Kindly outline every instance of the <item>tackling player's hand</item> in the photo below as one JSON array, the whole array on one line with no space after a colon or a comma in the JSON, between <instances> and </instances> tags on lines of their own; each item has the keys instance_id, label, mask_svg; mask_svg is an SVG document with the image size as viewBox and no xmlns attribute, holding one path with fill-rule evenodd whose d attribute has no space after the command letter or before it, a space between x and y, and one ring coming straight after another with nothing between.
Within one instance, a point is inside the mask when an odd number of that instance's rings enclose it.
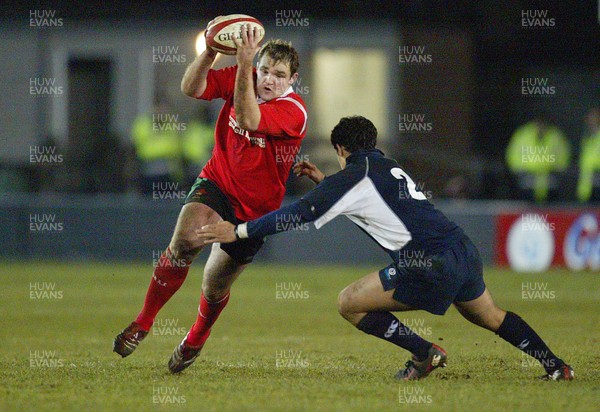
<instances>
[{"instance_id":1,"label":"tackling player's hand","mask_svg":"<svg viewBox=\"0 0 600 412\"><path fill-rule=\"evenodd\" d=\"M237 49L236 58L238 66L248 65L252 67L253 60L260 47L259 46L259 38L258 27L249 28L249 25L245 24L241 26L241 39L235 38L232 39L235 44Z\"/></svg>"},{"instance_id":2,"label":"tackling player's hand","mask_svg":"<svg viewBox=\"0 0 600 412\"><path fill-rule=\"evenodd\" d=\"M297 163L293 167L293 171L296 176L306 176L310 179L317 184L324 180L325 176L315 165L307 161L302 161Z\"/></svg>"},{"instance_id":3,"label":"tackling player's hand","mask_svg":"<svg viewBox=\"0 0 600 412\"><path fill-rule=\"evenodd\" d=\"M201 229L195 230L198 237L204 240L204 244L217 243L230 243L236 241L235 229L235 225L227 221L222 221L216 224L205 225Z\"/></svg>"}]
</instances>

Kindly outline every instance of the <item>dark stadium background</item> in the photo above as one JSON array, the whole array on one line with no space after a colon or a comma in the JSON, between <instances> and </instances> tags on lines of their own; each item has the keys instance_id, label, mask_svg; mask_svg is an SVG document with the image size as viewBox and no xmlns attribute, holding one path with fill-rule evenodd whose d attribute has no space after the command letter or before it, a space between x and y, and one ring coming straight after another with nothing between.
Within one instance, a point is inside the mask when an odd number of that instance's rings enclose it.
<instances>
[{"instance_id":1,"label":"dark stadium background","mask_svg":"<svg viewBox=\"0 0 600 412\"><path fill-rule=\"evenodd\" d=\"M2 2L0 13L3 51L0 66L4 77L0 91L3 150L0 158L3 228L0 243L3 256L143 259L167 242L179 208L178 201L152 201L139 196L133 188L125 154L131 151L130 137L123 119L132 119L140 107L149 107L161 87L177 100L174 112L187 116L197 107L178 93L176 80L181 78L185 65L156 67L154 95L143 101L131 96L116 126L114 117L116 93L129 93L141 79L138 71L128 71L127 90L120 90L113 75L121 60L112 61L106 83L111 85L110 94L87 88L113 112L90 124L81 138L53 135L53 129L69 130L76 118L57 126L55 100L66 97L28 97L28 77L52 77L54 49L62 45L49 39L64 36L75 44L80 57L111 32L132 33L146 49L155 44L178 45L192 58L193 38L178 34L200 32L209 20L218 15L240 12L258 17L270 31L275 24L277 10L299 10L310 23L305 27L278 27L277 36L291 38L300 52L302 81L311 89L306 95L311 123L302 153L331 172L337 167L325 131L334 125L318 123L325 111L315 109L318 97L312 72L312 53L317 46L326 49L328 39L336 40L331 49L382 50L388 60L383 127L379 126L383 150L397 158L432 199L475 238L487 263L493 263L496 252L494 219L498 212L516 212L535 204L520 195L504 162L504 151L515 128L539 115L549 119L561 128L572 144L572 164L563 176L561 189L549 208L595 207L577 204L575 196L578 151L586 112L600 104L600 34L596 1L427 1L245 2L237 4L209 1L53 2ZM360 242L360 247L342 248L336 254L318 247L265 249L263 256L266 260L309 259L319 261L369 260L381 252ZM49 168L28 161L29 147L43 144L48 137L56 139L66 162ZM528 76L547 77L557 90L555 97L531 98L520 95L520 80ZM64 235L41 236L28 230L31 215L54 214L65 226ZM402 113L421 113L433 124L432 134L398 133L398 116ZM398 65L398 47L405 45L425 46L434 59L431 65ZM534 9L545 10L556 22L554 28L526 29L520 26L521 12ZM48 8L64 21L63 28L29 28L29 12ZM323 233L311 231L311 239L329 242L350 226L342 220ZM289 199L311 188L309 183L290 180ZM82 157L74 163L71 149L94 154L94 168ZM291 246L303 241L303 234L283 235L278 241ZM167 42L152 37L157 33L167 33ZM188 179L179 186L185 190L192 184ZM363 99L349 91L350 101ZM85 35L92 28L98 36Z\"/></svg>"}]
</instances>

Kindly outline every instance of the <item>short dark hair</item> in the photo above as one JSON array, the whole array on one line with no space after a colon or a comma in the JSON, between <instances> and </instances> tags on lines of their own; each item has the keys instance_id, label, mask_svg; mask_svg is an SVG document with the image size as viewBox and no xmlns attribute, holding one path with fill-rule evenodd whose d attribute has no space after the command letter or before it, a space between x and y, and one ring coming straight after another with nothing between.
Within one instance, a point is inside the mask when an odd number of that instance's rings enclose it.
<instances>
[{"instance_id":1,"label":"short dark hair","mask_svg":"<svg viewBox=\"0 0 600 412\"><path fill-rule=\"evenodd\" d=\"M376 147L377 133L377 129L371 121L362 116L349 116L341 119L331 132L331 143L334 148L339 144L345 148L348 152L352 153L358 150L365 149L372 149Z\"/></svg>"},{"instance_id":2,"label":"short dark hair","mask_svg":"<svg viewBox=\"0 0 600 412\"><path fill-rule=\"evenodd\" d=\"M258 53L258 59L260 60L265 54L276 63L281 62L290 66L290 75L292 76L297 72L299 65L299 59L297 51L292 46L291 42L287 42L280 39L267 41L261 48Z\"/></svg>"}]
</instances>

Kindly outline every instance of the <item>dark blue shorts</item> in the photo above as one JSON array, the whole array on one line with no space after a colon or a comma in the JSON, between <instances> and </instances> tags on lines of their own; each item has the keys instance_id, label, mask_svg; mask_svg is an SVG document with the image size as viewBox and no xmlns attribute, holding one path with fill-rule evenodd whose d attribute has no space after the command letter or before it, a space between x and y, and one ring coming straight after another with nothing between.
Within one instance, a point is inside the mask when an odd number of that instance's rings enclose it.
<instances>
[{"instance_id":1,"label":"dark blue shorts","mask_svg":"<svg viewBox=\"0 0 600 412\"><path fill-rule=\"evenodd\" d=\"M394 263L379 271L379 276L385 291L396 289L392 298L417 309L421 309L437 315L443 315L453 302L461 302L473 300L481 295L485 289L485 284L483 279L482 262L477 249L473 243L465 236L455 242L451 248L438 254L429 256L419 256L418 252L405 251L398 263Z\"/></svg>"}]
</instances>

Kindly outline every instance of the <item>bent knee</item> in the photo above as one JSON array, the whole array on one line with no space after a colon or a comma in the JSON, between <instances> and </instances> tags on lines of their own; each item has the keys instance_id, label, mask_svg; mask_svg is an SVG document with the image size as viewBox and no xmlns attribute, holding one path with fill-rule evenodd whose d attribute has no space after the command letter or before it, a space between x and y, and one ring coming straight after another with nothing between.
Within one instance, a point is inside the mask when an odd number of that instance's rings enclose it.
<instances>
[{"instance_id":1,"label":"bent knee","mask_svg":"<svg viewBox=\"0 0 600 412\"><path fill-rule=\"evenodd\" d=\"M193 261L196 256L198 255L202 248L201 246L197 246L191 241L187 239L183 238L174 238L169 247L173 258L176 259L183 259L189 262Z\"/></svg>"},{"instance_id":2,"label":"bent knee","mask_svg":"<svg viewBox=\"0 0 600 412\"><path fill-rule=\"evenodd\" d=\"M347 287L341 291L338 296L338 310L339 314L345 318L347 318L353 313L352 306L352 293L349 287Z\"/></svg>"},{"instance_id":3,"label":"bent knee","mask_svg":"<svg viewBox=\"0 0 600 412\"><path fill-rule=\"evenodd\" d=\"M352 292L352 287L348 287L342 290L338 296L338 311L341 316L346 320L358 328L360 321L367 313L361 310L357 307L355 297Z\"/></svg>"}]
</instances>

